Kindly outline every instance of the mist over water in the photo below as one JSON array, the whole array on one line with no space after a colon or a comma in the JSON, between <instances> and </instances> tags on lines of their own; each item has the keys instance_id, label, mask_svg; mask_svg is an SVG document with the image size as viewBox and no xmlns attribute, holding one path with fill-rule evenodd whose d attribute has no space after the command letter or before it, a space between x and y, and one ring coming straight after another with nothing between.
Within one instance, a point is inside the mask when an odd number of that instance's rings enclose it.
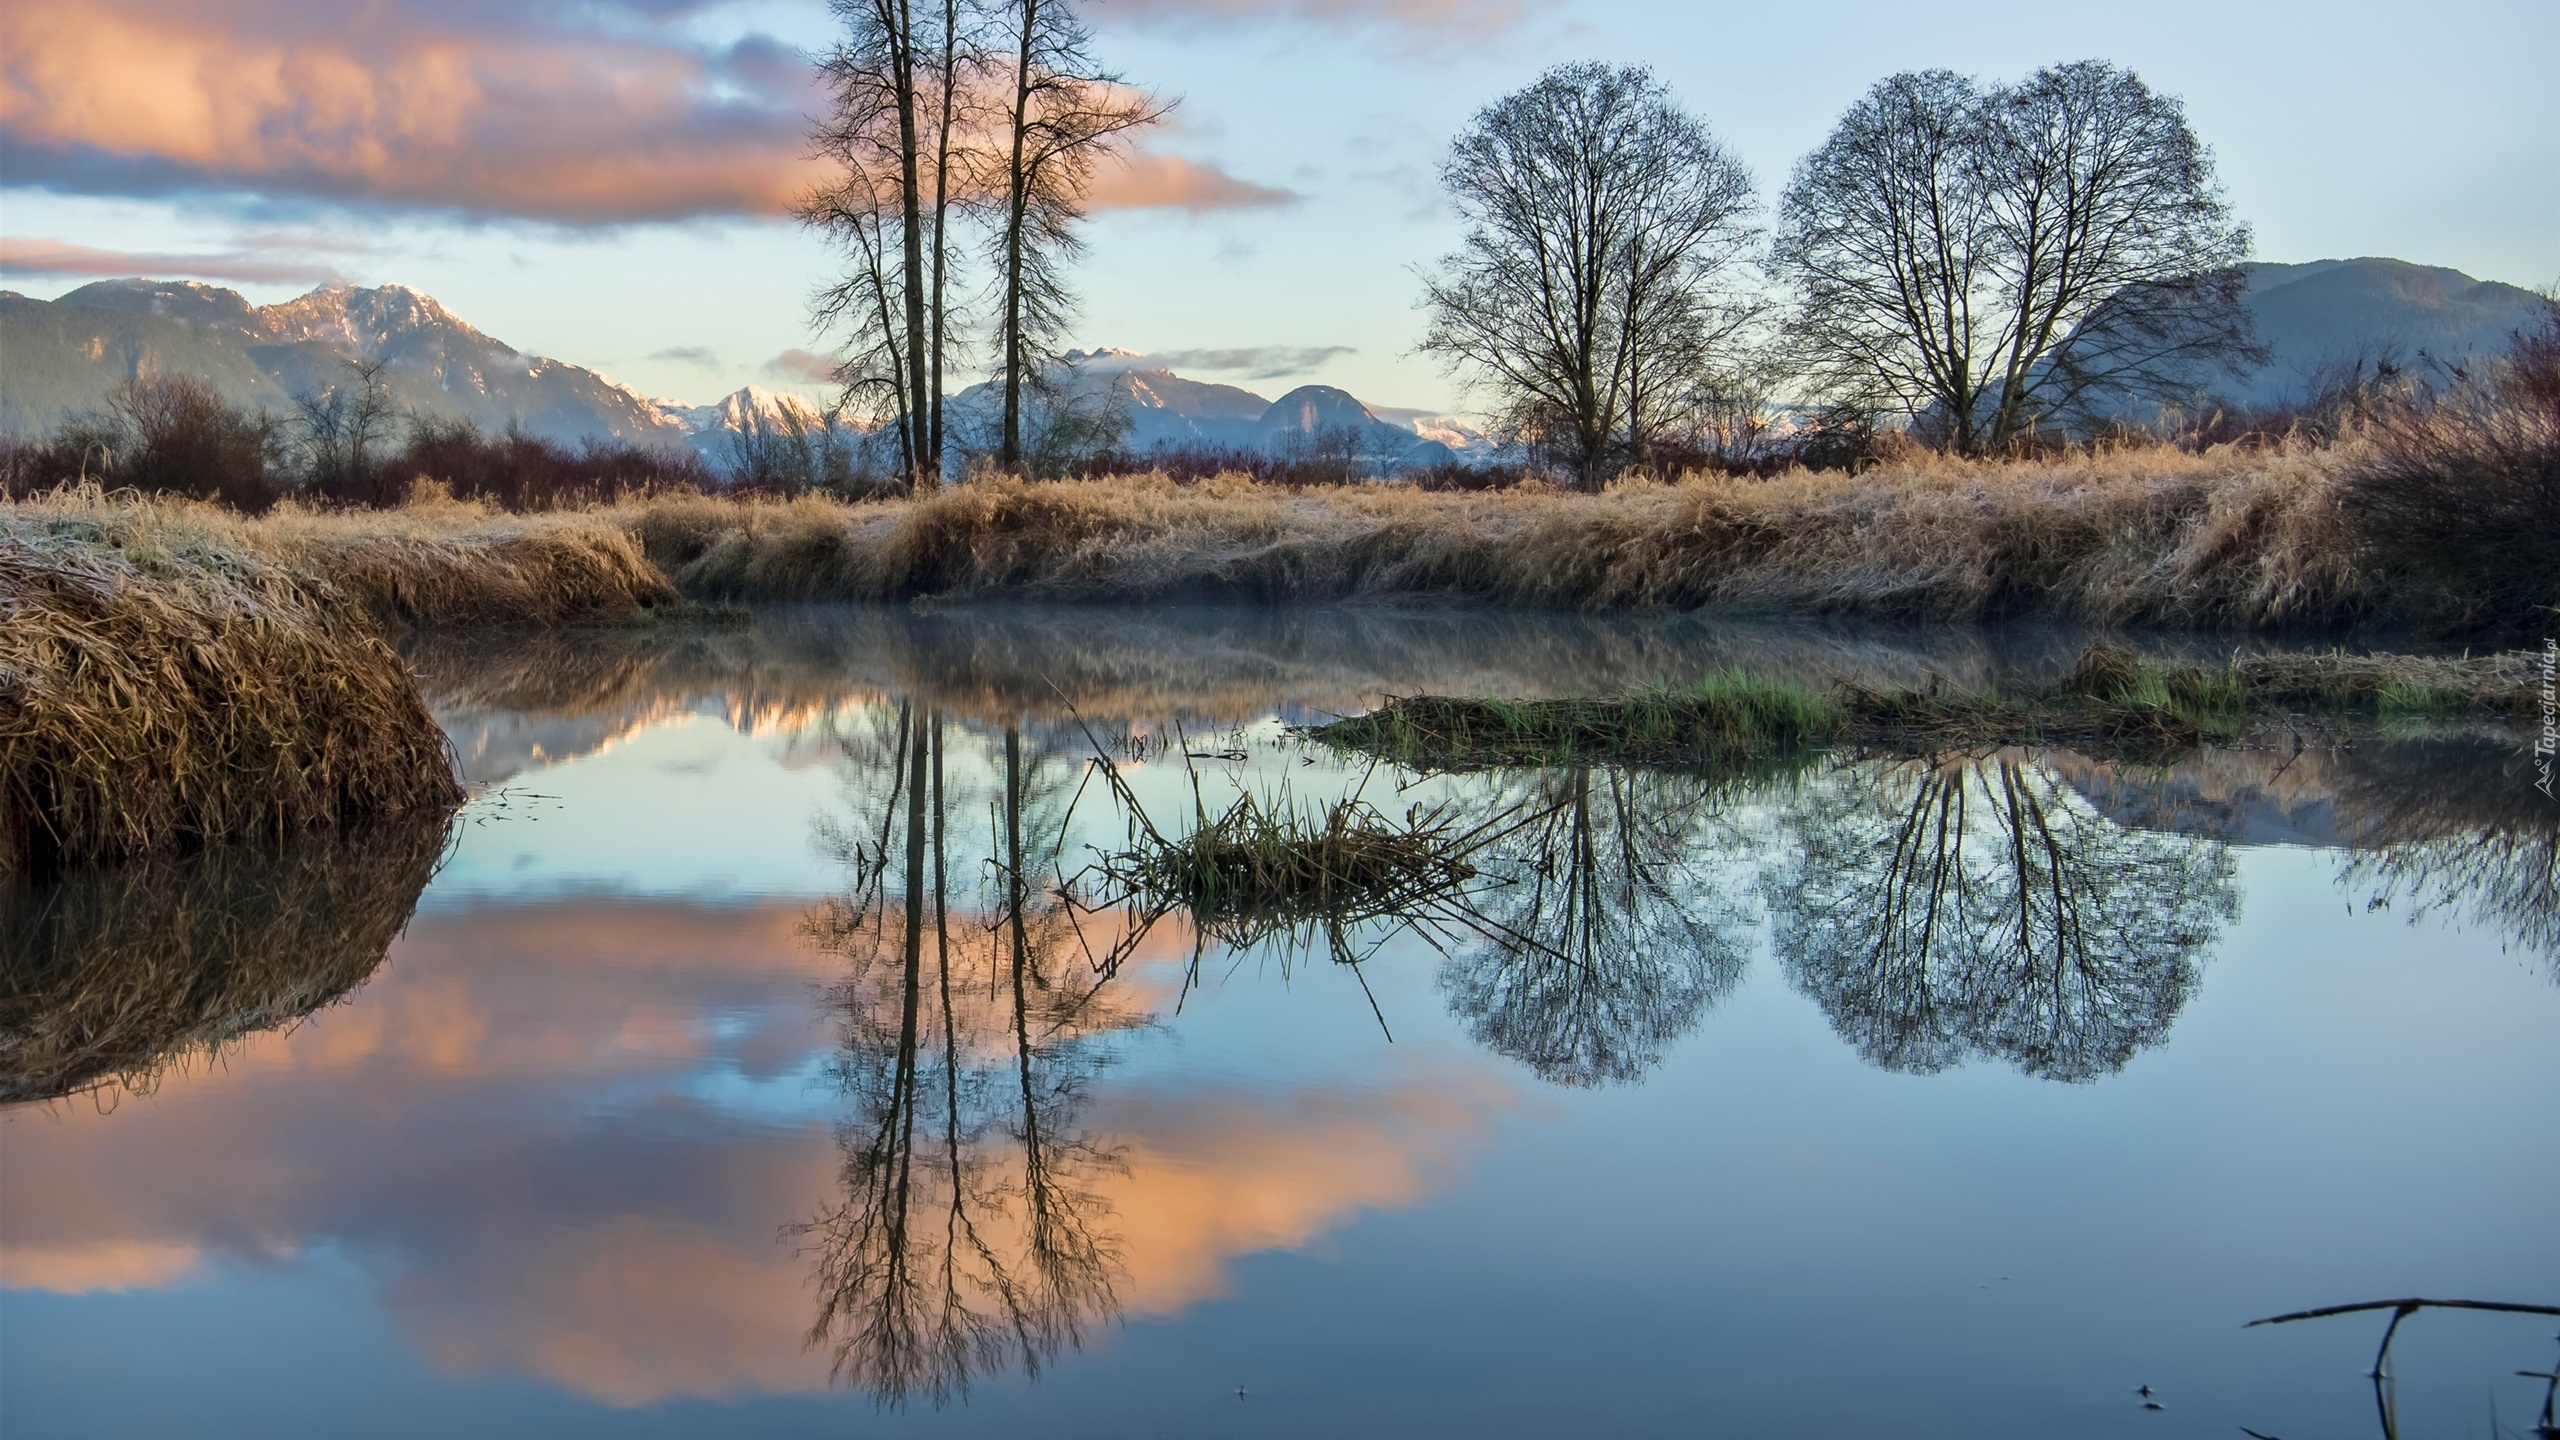
<instances>
[{"instance_id":1,"label":"mist over water","mask_svg":"<svg viewBox=\"0 0 2560 1440\"><path fill-rule=\"evenodd\" d=\"M0 1418L14 1435L845 1433L2114 1435L2377 1434L2367 1369L2383 1316L2242 1330L2261 1315L2406 1294L2549 1302L2560 1276L2549 1198L2560 1193L2560 826L2512 735L2453 727L2140 766L2059 751L1825 755L1717 772L1581 766L1426 776L1340 757L1288 729L1404 694L1592 695L1730 665L1808 680L2034 684L2068 672L2086 633L1379 610L969 608L770 611L749 628L415 638L409 654L478 794L445 838L383 835L155 861L145 884L105 871L0 896L0 1096ZM1312 814L1343 798L1471 838L1461 869L1385 903L1210 914L1126 884L1145 825L1182 835L1242 798ZM2395 1341L2402 1434L2477 1433L2533 1414L2554 1347L2542 1318L2424 1312Z\"/></svg>"}]
</instances>

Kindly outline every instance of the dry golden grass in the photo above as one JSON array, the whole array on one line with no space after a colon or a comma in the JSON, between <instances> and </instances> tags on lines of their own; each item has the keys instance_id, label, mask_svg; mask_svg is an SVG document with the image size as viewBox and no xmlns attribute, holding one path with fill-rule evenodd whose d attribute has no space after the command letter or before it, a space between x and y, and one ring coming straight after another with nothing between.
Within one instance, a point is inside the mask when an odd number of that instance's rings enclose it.
<instances>
[{"instance_id":1,"label":"dry golden grass","mask_svg":"<svg viewBox=\"0 0 2560 1440\"><path fill-rule=\"evenodd\" d=\"M146 1089L167 1070L253 1032L288 1024L347 993L373 971L407 920L441 853L447 825L441 816L413 816L319 842L274 847L234 845L114 867L85 867L40 890L0 880L0 1106L107 1088Z\"/></svg>"},{"instance_id":2,"label":"dry golden grass","mask_svg":"<svg viewBox=\"0 0 2560 1440\"><path fill-rule=\"evenodd\" d=\"M61 535L0 533L0 872L124 856L210 840L277 835L389 813L440 813L461 800L445 741L402 662L364 616L326 587L250 556L95 543Z\"/></svg>"},{"instance_id":3,"label":"dry golden grass","mask_svg":"<svg viewBox=\"0 0 2560 1440\"><path fill-rule=\"evenodd\" d=\"M142 565L263 563L333 587L388 625L532 628L627 621L642 611L678 604L679 596L624 526L593 511L512 515L449 499L436 486L424 485L406 507L384 511L312 511L286 503L255 520L217 506L182 499L68 490L30 500L0 503L0 536L64 547L99 547L122 552Z\"/></svg>"},{"instance_id":4,"label":"dry golden grass","mask_svg":"<svg viewBox=\"0 0 2560 1440\"><path fill-rule=\"evenodd\" d=\"M1184 488L1155 475L1043 484L986 479L918 499L844 508L815 500L739 503L696 497L643 501L592 514L626 526L687 595L737 601L1010 596L1060 600L1211 599L1285 601L1443 594L1525 605L1591 609L1710 605L1951 620L2040 613L2108 623L2274 626L2338 623L2371 614L2380 599L2359 572L2335 491L2353 443L2189 454L2167 447L2131 447L2036 461L1970 462L1922 454L1857 475L1805 471L1768 480L1715 476L1626 484L1597 497L1533 491L1480 494L1423 493L1379 485L1285 492L1231 477Z\"/></svg>"},{"instance_id":5,"label":"dry golden grass","mask_svg":"<svg viewBox=\"0 0 2560 1440\"><path fill-rule=\"evenodd\" d=\"M256 523L201 507L152 506L163 529L199 531L337 584L395 623L542 626L619 619L676 601L900 601L919 597L1290 602L1396 596L1449 596L1561 609L1717 606L1950 621L2037 614L2102 624L2282 628L2401 618L2418 593L2382 566L2341 500L2349 480L2373 470L2375 439L2188 452L2164 445L2131 445L2036 459L1973 462L1916 451L1867 471L1627 482L1597 497L1530 488L1498 493L1429 493L1383 485L1284 491L1232 476L1180 487L1159 474L1044 483L984 478L919 498L853 505L671 494L519 517L449 500L430 484L401 510L318 514L285 506ZM11 527L111 527L113 503L56 498L15 507Z\"/></svg>"}]
</instances>

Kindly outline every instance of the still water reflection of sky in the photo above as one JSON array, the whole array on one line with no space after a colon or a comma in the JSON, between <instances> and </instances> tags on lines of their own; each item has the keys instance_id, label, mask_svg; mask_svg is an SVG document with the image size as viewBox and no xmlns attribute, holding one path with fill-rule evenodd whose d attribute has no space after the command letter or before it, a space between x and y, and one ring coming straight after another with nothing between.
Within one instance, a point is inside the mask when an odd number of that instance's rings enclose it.
<instances>
[{"instance_id":1,"label":"still water reflection of sky","mask_svg":"<svg viewBox=\"0 0 2560 1440\"><path fill-rule=\"evenodd\" d=\"M1355 974L1318 956L1194 954L1179 924L1160 925L1107 984L1057 958L1040 993L1009 987L999 878L1008 718L1062 812L1088 744L1022 681L1044 667L1083 676L1079 711L1126 755L1173 720L1250 758L1200 762L1208 783L1326 797L1363 783L1363 767L1308 760L1269 717L1360 704L1362 689L1438 688L1487 649L1664 670L1735 641L1720 635L1469 635L1406 651L1200 622L1118 653L1107 615L945 630L806 616L776 630L802 653L691 661L622 687L537 695L489 655L422 659L481 794L387 961L346 1000L133 1094L18 1108L0 1121L0 1417L15 1436L916 1433L2092 1435L2369 1432L2364 1321L2242 1331L2259 1314L2408 1293L2549 1301L2560 1286L2551 1197L2560 1193L2560 976L2511 924L2429 914L2335 847L2225 843L2271 821L2340 828L2337 796L2268 782L2177 832L2123 797L2125 777L2054 756L1959 773L1956 801L1996 819L2004 782L2151 891L2096 914L2145 969L2098 1001L2143 1013L2107 1023L1953 990L1981 976L1923 968L1934 999L1816 960L1824 911L1881 891L1850 831L1947 797L1925 768L1801 775L1717 790L1647 790L1653 818L1614 829L1670 888L1606 944L1639 957L1701 923L1668 977L1580 991L1396 934ZM913 1176L912 1250L1015 1329L961 1342L973 1362L909 1372L905 1407L882 1411L882 1338L830 1375L858 1313L813 1339L822 1294L878 1297L858 1157L897 1116L965 1139L903 1142L914 1170L976 1156L955 1185ZM899 708L941 713L950 870L941 997L900 1007L896 966L864 968L861 945L903 942L898 867L883 879L888 925L850 939L846 836L907 815ZM2519 1423L2540 1394L2508 1373L2549 1363L2544 1321L2427 1313L2396 1346L2409 1434ZM2037 665L2040 641L1965 642L1953 657L1899 637L1783 635L1749 641L1793 668ZM1386 807L1564 784L1553 776L1414 781L1366 777ZM1042 1243L1017 1149L1043 1124L1064 1244ZM1120 838L1120 820L1085 797L1051 876ZM1186 769L1161 757L1131 772L1152 814L1191 805ZM899 1020L918 1019L916 1082L897 1092ZM1090 914L1077 945L1107 950L1115 920ZM2234 787L2199 769L2180 782L2209 801Z\"/></svg>"}]
</instances>

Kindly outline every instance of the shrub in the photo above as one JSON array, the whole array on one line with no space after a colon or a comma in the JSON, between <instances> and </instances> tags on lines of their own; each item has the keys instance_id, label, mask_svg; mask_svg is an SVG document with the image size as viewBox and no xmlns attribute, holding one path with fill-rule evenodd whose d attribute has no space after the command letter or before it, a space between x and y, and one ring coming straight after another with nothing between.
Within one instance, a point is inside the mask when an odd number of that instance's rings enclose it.
<instances>
[{"instance_id":1,"label":"shrub","mask_svg":"<svg viewBox=\"0 0 2560 1440\"><path fill-rule=\"evenodd\" d=\"M286 479L278 463L279 435L273 420L229 405L210 386L189 377L139 377L121 384L110 394L108 411L74 418L45 442L12 435L0 450L0 495L16 498L83 481L218 502L247 513L262 513L282 495Z\"/></svg>"},{"instance_id":2,"label":"shrub","mask_svg":"<svg viewBox=\"0 0 2560 1440\"><path fill-rule=\"evenodd\" d=\"M709 491L720 484L708 465L694 452L592 439L576 450L514 428L490 436L465 420L421 420L414 423L401 452L383 463L406 482L392 489L402 497L417 478L441 482L455 498L485 502L516 512L556 509L613 501L658 490ZM353 500L369 500L369 492L338 497Z\"/></svg>"},{"instance_id":3,"label":"shrub","mask_svg":"<svg viewBox=\"0 0 2560 1440\"><path fill-rule=\"evenodd\" d=\"M2386 409L2364 426L2364 443L2340 480L2340 506L2355 532L2362 558L2389 585L2405 590L2410 612L2448 630L2517 630L2560 612L2560 304L2553 305L2539 325L2517 337L2506 362L2488 382L2432 403L2412 403Z\"/></svg>"}]
</instances>

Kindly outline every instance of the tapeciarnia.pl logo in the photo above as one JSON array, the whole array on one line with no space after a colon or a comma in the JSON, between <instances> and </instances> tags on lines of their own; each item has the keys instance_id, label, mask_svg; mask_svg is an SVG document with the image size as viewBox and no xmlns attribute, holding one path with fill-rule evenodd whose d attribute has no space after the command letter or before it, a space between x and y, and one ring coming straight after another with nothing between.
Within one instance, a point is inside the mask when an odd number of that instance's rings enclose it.
<instances>
[{"instance_id":1,"label":"tapeciarnia.pl logo","mask_svg":"<svg viewBox=\"0 0 2560 1440\"><path fill-rule=\"evenodd\" d=\"M2554 798L2554 773L2555 751L2560 751L2560 639L2546 638L2541 658L2541 729L2533 750L2538 777L2536 788L2548 798Z\"/></svg>"}]
</instances>

